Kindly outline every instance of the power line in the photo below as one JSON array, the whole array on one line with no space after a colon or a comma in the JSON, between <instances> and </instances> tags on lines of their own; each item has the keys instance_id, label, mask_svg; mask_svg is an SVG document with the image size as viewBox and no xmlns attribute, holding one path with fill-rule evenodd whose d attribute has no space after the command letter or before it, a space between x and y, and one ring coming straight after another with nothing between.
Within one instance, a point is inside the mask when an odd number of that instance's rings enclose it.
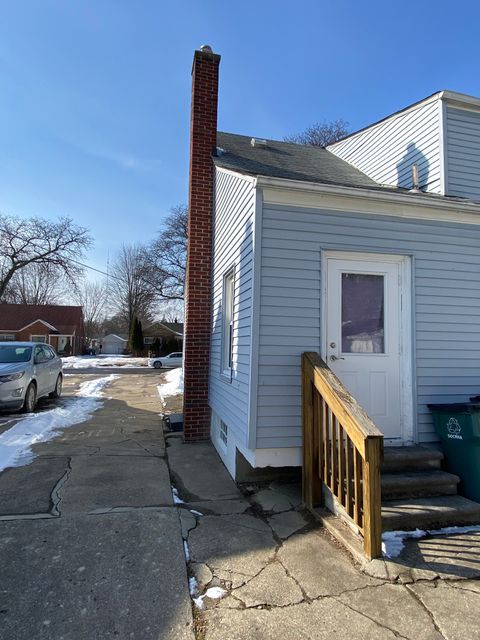
<instances>
[{"instance_id":1,"label":"power line","mask_svg":"<svg viewBox=\"0 0 480 640\"><path fill-rule=\"evenodd\" d=\"M99 273L108 277L107 278L113 278L118 280L122 279L118 277L101 270L93 267L89 265L73 259L68 257L68 261L72 262L86 268Z\"/></svg>"}]
</instances>

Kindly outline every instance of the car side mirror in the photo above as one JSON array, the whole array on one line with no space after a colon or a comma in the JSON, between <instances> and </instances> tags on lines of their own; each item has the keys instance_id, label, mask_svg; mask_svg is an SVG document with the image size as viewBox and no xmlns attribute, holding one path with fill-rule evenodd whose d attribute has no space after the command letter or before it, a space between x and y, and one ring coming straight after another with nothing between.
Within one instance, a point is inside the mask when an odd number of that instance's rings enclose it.
<instances>
[{"instance_id":1,"label":"car side mirror","mask_svg":"<svg viewBox=\"0 0 480 640\"><path fill-rule=\"evenodd\" d=\"M36 356L34 358L34 364L38 364L42 363L42 359L40 357Z\"/></svg>"}]
</instances>

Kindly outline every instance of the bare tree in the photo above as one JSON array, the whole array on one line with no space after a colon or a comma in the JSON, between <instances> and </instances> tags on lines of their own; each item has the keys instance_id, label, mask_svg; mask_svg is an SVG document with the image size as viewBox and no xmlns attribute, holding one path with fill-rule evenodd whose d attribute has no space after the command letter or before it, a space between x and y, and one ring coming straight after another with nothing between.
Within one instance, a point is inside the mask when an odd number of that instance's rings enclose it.
<instances>
[{"instance_id":1,"label":"bare tree","mask_svg":"<svg viewBox=\"0 0 480 640\"><path fill-rule=\"evenodd\" d=\"M86 280L76 287L73 296L74 300L83 308L83 314L86 337L91 339L97 335L100 331L100 325L107 300L107 292L106 283L103 281L94 282Z\"/></svg>"},{"instance_id":2,"label":"bare tree","mask_svg":"<svg viewBox=\"0 0 480 640\"><path fill-rule=\"evenodd\" d=\"M300 144L324 147L346 136L349 132L348 127L348 123L342 119L338 119L330 122L316 123L306 128L303 132L293 135L285 137L284 140L288 142Z\"/></svg>"},{"instance_id":3,"label":"bare tree","mask_svg":"<svg viewBox=\"0 0 480 640\"><path fill-rule=\"evenodd\" d=\"M68 218L61 218L56 222L50 221L35 217L22 219L12 216L0 215L0 302L3 298L15 274L29 265L34 264L55 267L69 279L75 280L81 271L76 261L82 258L84 251L91 245L91 239L86 229L76 225Z\"/></svg>"},{"instance_id":4,"label":"bare tree","mask_svg":"<svg viewBox=\"0 0 480 640\"><path fill-rule=\"evenodd\" d=\"M138 245L123 245L113 265L109 288L115 310L125 321L130 328L135 316L143 321L151 321L155 297L155 288L150 279L150 271L145 262L145 247Z\"/></svg>"},{"instance_id":5,"label":"bare tree","mask_svg":"<svg viewBox=\"0 0 480 640\"><path fill-rule=\"evenodd\" d=\"M127 322L121 314L118 313L114 315L101 321L99 327L99 335L107 335L112 333L119 335L121 334L128 335L129 329Z\"/></svg>"},{"instance_id":6,"label":"bare tree","mask_svg":"<svg viewBox=\"0 0 480 640\"><path fill-rule=\"evenodd\" d=\"M183 300L186 268L186 260L188 233L188 208L184 205L179 205L170 209L170 214L165 220L162 228L157 237L149 247L145 255L145 263L148 270L148 278L154 288L156 297L161 301Z\"/></svg>"},{"instance_id":7,"label":"bare tree","mask_svg":"<svg viewBox=\"0 0 480 640\"><path fill-rule=\"evenodd\" d=\"M173 300L159 305L157 311L157 317L161 318L162 322L183 322L184 308L183 301L177 300Z\"/></svg>"},{"instance_id":8,"label":"bare tree","mask_svg":"<svg viewBox=\"0 0 480 640\"><path fill-rule=\"evenodd\" d=\"M57 304L64 299L66 292L66 286L65 279L61 270L58 266L50 264L44 264L34 262L16 271L10 281L4 293L4 301L9 303L38 305L53 304Z\"/></svg>"}]
</instances>

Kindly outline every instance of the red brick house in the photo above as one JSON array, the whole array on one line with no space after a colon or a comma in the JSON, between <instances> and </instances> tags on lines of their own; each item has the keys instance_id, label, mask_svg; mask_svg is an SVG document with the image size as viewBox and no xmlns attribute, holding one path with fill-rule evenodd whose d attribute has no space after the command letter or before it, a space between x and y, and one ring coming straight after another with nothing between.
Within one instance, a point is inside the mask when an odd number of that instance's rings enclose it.
<instances>
[{"instance_id":1,"label":"red brick house","mask_svg":"<svg viewBox=\"0 0 480 640\"><path fill-rule=\"evenodd\" d=\"M82 306L6 304L0 304L0 341L31 341L46 342L52 345L60 355L76 355L81 354L85 340Z\"/></svg>"}]
</instances>

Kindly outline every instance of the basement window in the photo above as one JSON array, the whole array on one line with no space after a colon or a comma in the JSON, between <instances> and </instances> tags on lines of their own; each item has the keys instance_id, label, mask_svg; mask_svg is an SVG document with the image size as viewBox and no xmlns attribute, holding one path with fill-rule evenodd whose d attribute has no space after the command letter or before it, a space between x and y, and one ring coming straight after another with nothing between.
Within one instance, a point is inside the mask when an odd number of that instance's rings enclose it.
<instances>
[{"instance_id":1,"label":"basement window","mask_svg":"<svg viewBox=\"0 0 480 640\"><path fill-rule=\"evenodd\" d=\"M228 427L221 419L219 422L219 433L220 439L224 445L226 447L227 447L228 441Z\"/></svg>"},{"instance_id":2,"label":"basement window","mask_svg":"<svg viewBox=\"0 0 480 640\"><path fill-rule=\"evenodd\" d=\"M228 271L224 277L223 287L222 308L223 312L222 323L222 373L231 378L233 358L233 320L234 298L234 268Z\"/></svg>"}]
</instances>

